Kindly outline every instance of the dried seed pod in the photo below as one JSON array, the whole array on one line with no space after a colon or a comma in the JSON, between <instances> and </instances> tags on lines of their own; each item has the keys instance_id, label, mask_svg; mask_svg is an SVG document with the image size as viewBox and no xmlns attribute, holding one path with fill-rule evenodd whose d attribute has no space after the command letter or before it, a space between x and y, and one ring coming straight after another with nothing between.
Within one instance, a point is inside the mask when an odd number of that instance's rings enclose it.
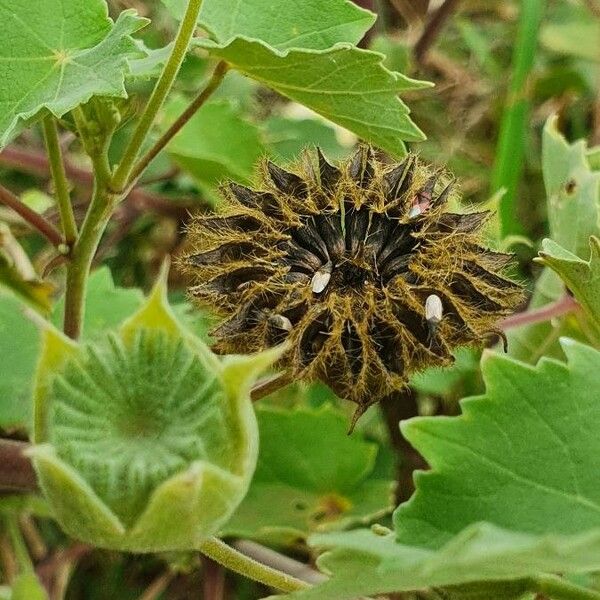
<instances>
[{"instance_id":1,"label":"dried seed pod","mask_svg":"<svg viewBox=\"0 0 600 600\"><path fill-rule=\"evenodd\" d=\"M512 257L483 247L479 233L489 214L485 213L457 214L445 211L448 201L456 193L449 178L410 155L400 164L390 166L378 161L369 147L361 147L352 159L338 166L331 165L318 149L316 157L307 156L289 172L266 162L259 191L232 186L223 190L228 200L222 216L197 218L189 228L190 252L181 265L196 281L189 294L199 303L218 309L227 319L215 332L217 352L257 351L287 338L291 348L280 362L297 377L318 378L329 384L336 393L358 404L356 418L380 398L407 384L410 374L431 366L448 365L452 360L451 350L460 345L481 345L498 320L513 311L523 298L521 286L500 274Z\"/></svg>"}]
</instances>

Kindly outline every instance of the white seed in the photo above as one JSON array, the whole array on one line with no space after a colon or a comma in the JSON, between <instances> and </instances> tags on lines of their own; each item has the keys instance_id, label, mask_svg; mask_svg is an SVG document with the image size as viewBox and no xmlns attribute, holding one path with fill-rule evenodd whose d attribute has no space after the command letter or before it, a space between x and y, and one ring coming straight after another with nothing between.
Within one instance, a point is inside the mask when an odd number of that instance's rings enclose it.
<instances>
[{"instance_id":1,"label":"white seed","mask_svg":"<svg viewBox=\"0 0 600 600\"><path fill-rule=\"evenodd\" d=\"M272 324L279 329L289 332L292 330L292 324L290 320L286 317L282 315L276 314L270 317L269 319Z\"/></svg>"},{"instance_id":2,"label":"white seed","mask_svg":"<svg viewBox=\"0 0 600 600\"><path fill-rule=\"evenodd\" d=\"M441 300L438 295L432 294L426 298L425 305L425 317L428 323L435 325L439 324L441 322L443 314L443 308Z\"/></svg>"},{"instance_id":3,"label":"white seed","mask_svg":"<svg viewBox=\"0 0 600 600\"><path fill-rule=\"evenodd\" d=\"M415 218L421 214L422 214L423 210L422 210L420 205L418 204L414 204L410 209L409 214L409 218Z\"/></svg>"},{"instance_id":4,"label":"white seed","mask_svg":"<svg viewBox=\"0 0 600 600\"><path fill-rule=\"evenodd\" d=\"M319 269L313 276L311 282L311 288L313 292L318 294L324 291L328 284L331 278L332 265L329 261Z\"/></svg>"}]
</instances>

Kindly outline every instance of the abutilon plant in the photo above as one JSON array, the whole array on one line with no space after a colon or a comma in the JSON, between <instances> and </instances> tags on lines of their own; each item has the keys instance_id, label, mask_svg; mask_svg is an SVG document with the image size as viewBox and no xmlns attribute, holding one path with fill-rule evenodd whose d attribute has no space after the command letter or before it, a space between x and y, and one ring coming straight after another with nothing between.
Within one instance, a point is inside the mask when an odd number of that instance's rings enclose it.
<instances>
[{"instance_id":1,"label":"abutilon plant","mask_svg":"<svg viewBox=\"0 0 600 600\"><path fill-rule=\"evenodd\" d=\"M372 149L363 145L350 160L336 166L329 163L318 148L315 155L307 152L288 172L268 160L263 163L258 190L231 182L223 188L225 202L221 214L197 217L189 227L190 249L181 264L195 281L189 293L197 303L215 308L225 319L213 332L217 353L254 352L289 340L289 349L280 362L296 378L319 378L339 395L357 404L354 421L371 405L393 391L406 387L410 375L427 367L450 365L454 348L464 345L482 345L492 334L501 334L496 325L498 319L512 312L523 300L522 287L502 274L513 256L485 248L480 232L491 214L487 211L462 214L448 211L449 202L458 200L454 182L443 171L435 170L411 153L400 164L389 164L376 157Z\"/></svg>"}]
</instances>

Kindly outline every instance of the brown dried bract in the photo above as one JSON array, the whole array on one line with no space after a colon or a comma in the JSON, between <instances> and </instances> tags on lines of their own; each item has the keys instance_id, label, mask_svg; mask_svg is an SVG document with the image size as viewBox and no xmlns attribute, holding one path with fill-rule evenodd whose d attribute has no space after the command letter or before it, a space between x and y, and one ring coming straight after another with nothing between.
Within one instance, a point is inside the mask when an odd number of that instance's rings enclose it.
<instances>
[{"instance_id":1,"label":"brown dried bract","mask_svg":"<svg viewBox=\"0 0 600 600\"><path fill-rule=\"evenodd\" d=\"M188 230L192 250L183 261L184 268L197 282L189 292L198 303L217 308L226 319L213 332L218 353L254 352L289 339L290 349L282 362L296 378L321 378L339 395L358 404L355 419L380 398L407 385L410 374L428 367L451 364L453 348L463 345L481 345L495 329L498 319L512 312L522 300L522 287L499 273L511 262L512 256L483 248L479 232L488 217L487 211L461 214L446 211L453 189L452 182L410 154L401 164L387 165L376 160L370 147L361 147L351 160L333 167L318 150L316 157L307 154L291 173L270 162L264 163L261 189L255 190L231 182L224 190L227 202L221 214L196 218Z\"/></svg>"}]
</instances>

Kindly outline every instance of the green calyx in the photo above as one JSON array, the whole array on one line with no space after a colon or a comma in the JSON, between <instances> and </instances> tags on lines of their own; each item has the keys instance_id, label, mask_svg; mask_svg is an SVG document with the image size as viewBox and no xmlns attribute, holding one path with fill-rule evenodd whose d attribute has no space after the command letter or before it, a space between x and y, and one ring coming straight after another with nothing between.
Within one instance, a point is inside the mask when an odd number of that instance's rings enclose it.
<instances>
[{"instance_id":1,"label":"green calyx","mask_svg":"<svg viewBox=\"0 0 600 600\"><path fill-rule=\"evenodd\" d=\"M250 386L260 371L277 359L279 350L248 357L228 357L221 362L204 344L181 329L167 304L164 283L162 279L140 311L114 332L94 344L76 345L52 328L44 331L44 346L36 380L33 460L44 492L60 525L71 535L98 546L136 552L192 549L226 522L245 495L256 466L258 443L257 425L249 395Z\"/></svg>"}]
</instances>

